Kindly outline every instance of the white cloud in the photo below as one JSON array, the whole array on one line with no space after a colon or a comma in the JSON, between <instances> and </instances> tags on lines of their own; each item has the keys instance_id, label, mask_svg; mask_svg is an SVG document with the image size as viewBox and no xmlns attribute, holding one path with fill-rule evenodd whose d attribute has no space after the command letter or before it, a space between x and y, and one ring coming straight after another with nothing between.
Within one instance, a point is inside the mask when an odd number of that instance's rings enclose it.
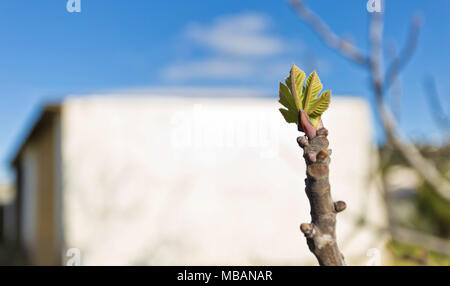
<instances>
[{"instance_id":1,"label":"white cloud","mask_svg":"<svg viewBox=\"0 0 450 286\"><path fill-rule=\"evenodd\" d=\"M189 58L185 52L182 58L175 59L161 70L161 74L164 79L169 81L176 80L180 81L199 80L243 80L253 83L273 82L282 79L286 74L293 62L295 55L297 64L310 71L315 68L322 74L328 74L331 69L331 65L327 60L315 58L313 53L308 53L300 40L286 39L270 31L272 20L268 15L257 13L241 13L237 14L219 16L206 23L191 23L187 25L183 35L189 44L181 43L178 47L184 51L193 47L201 48L195 52L205 53L199 58Z\"/></svg>"},{"instance_id":2,"label":"white cloud","mask_svg":"<svg viewBox=\"0 0 450 286\"><path fill-rule=\"evenodd\" d=\"M287 43L284 39L268 31L272 23L268 16L256 13L239 13L241 14L219 16L208 23L189 23L183 34L189 42L189 46L193 45L207 50L202 58L192 59L188 58L176 59L161 70L162 77L167 80L177 80L181 81L198 80L248 80L253 82L272 81L277 80L293 62L284 58L292 45Z\"/></svg>"},{"instance_id":3,"label":"white cloud","mask_svg":"<svg viewBox=\"0 0 450 286\"><path fill-rule=\"evenodd\" d=\"M214 19L212 23L206 24L192 23L187 27L186 36L197 43L205 46L217 53L233 56L270 56L278 54L286 50L285 45L281 39L275 35L271 34L267 31L271 24L270 18L262 14L252 13L243 13L241 14L221 16Z\"/></svg>"}]
</instances>

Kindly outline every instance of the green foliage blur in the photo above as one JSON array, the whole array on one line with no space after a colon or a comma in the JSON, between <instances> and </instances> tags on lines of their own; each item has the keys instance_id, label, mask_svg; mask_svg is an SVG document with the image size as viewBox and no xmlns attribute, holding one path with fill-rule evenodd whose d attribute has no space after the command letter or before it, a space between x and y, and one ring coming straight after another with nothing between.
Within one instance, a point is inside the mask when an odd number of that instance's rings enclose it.
<instances>
[{"instance_id":1,"label":"green foliage blur","mask_svg":"<svg viewBox=\"0 0 450 286\"><path fill-rule=\"evenodd\" d=\"M442 254L431 251L429 251L422 246L414 245L400 242L398 241L392 240L388 242L387 247L393 257L393 265L396 266L450 266L450 257Z\"/></svg>"},{"instance_id":2,"label":"green foliage blur","mask_svg":"<svg viewBox=\"0 0 450 286\"><path fill-rule=\"evenodd\" d=\"M417 230L425 232L443 238L450 239L450 202L444 199L427 183L423 182L417 189L414 194L410 199L411 204L413 205L415 210L414 214L409 217L407 221L400 221L399 223L409 227L413 227ZM442 147L426 146L419 147L422 154L434 163L443 175L447 177L450 173L450 144ZM380 148L381 155L389 151L391 155L382 170L385 173L390 166L399 165L408 166L408 164L401 154L401 153L395 150L388 150L389 147L384 146Z\"/></svg>"},{"instance_id":3,"label":"green foliage blur","mask_svg":"<svg viewBox=\"0 0 450 286\"><path fill-rule=\"evenodd\" d=\"M392 217L391 220L396 224L444 239L450 239L450 202L440 196L427 182L423 181L407 200L407 202L413 211L405 217ZM387 246L393 256L395 265L450 265L450 257L442 254L429 251L422 245L414 245L392 240ZM450 178L450 145L440 147L430 146L419 146L420 151L424 156L435 164L444 177ZM388 146L384 146L380 148L380 155L386 159L382 167L382 171L385 175L390 167L396 165L409 166L405 159L400 152L392 149ZM391 208L396 208L396 202L391 203Z\"/></svg>"}]
</instances>

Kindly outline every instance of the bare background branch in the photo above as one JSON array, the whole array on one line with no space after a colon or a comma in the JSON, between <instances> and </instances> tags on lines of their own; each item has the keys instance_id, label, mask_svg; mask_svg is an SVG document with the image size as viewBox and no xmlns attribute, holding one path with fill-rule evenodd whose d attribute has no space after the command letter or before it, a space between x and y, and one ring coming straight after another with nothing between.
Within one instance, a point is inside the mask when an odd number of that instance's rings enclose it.
<instances>
[{"instance_id":1,"label":"bare background branch","mask_svg":"<svg viewBox=\"0 0 450 286\"><path fill-rule=\"evenodd\" d=\"M434 78L430 75L425 78L424 82L424 86L425 94L430 111L431 114L435 122L442 132L444 132L448 140L450 137L450 121L449 117L444 110L442 106L443 106L438 94Z\"/></svg>"},{"instance_id":2,"label":"bare background branch","mask_svg":"<svg viewBox=\"0 0 450 286\"><path fill-rule=\"evenodd\" d=\"M419 37L420 31L423 21L421 16L417 14L413 17L408 35L407 40L403 49L398 56L394 57L394 58L388 67L386 73L384 88L386 92L396 79L403 69L410 61L416 49Z\"/></svg>"},{"instance_id":3,"label":"bare background branch","mask_svg":"<svg viewBox=\"0 0 450 286\"><path fill-rule=\"evenodd\" d=\"M303 1L299 0L288 0L297 13L301 19L311 26L311 27L321 38L328 46L338 51L345 57L360 65L368 65L369 61L367 57L362 54L352 43L337 36L327 25L324 21L307 7L303 3Z\"/></svg>"}]
</instances>

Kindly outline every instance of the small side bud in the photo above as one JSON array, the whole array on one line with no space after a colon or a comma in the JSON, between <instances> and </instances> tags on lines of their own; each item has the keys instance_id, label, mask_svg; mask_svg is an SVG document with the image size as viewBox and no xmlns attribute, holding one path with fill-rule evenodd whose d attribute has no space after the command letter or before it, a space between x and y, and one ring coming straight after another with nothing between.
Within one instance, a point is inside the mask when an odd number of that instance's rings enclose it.
<instances>
[{"instance_id":1,"label":"small side bud","mask_svg":"<svg viewBox=\"0 0 450 286\"><path fill-rule=\"evenodd\" d=\"M343 201L338 201L334 203L334 205L336 212L339 212L337 213L344 211L346 208L346 203Z\"/></svg>"},{"instance_id":2,"label":"small side bud","mask_svg":"<svg viewBox=\"0 0 450 286\"><path fill-rule=\"evenodd\" d=\"M321 150L317 155L317 160L324 160L328 155L328 151L326 150Z\"/></svg>"},{"instance_id":3,"label":"small side bud","mask_svg":"<svg viewBox=\"0 0 450 286\"><path fill-rule=\"evenodd\" d=\"M306 237L311 237L313 234L313 226L311 224L307 223L302 223L300 226L301 233L302 232L305 236Z\"/></svg>"},{"instance_id":4,"label":"small side bud","mask_svg":"<svg viewBox=\"0 0 450 286\"><path fill-rule=\"evenodd\" d=\"M324 137L328 136L328 130L326 128L322 128L318 130L317 133L318 136L326 136Z\"/></svg>"},{"instance_id":5,"label":"small side bud","mask_svg":"<svg viewBox=\"0 0 450 286\"><path fill-rule=\"evenodd\" d=\"M297 142L301 148L303 148L309 145L309 144L308 140L306 136L301 136L297 138Z\"/></svg>"},{"instance_id":6,"label":"small side bud","mask_svg":"<svg viewBox=\"0 0 450 286\"><path fill-rule=\"evenodd\" d=\"M306 153L306 158L308 161L314 163L312 162L316 162L317 158L316 159L316 154L314 152L310 151Z\"/></svg>"}]
</instances>

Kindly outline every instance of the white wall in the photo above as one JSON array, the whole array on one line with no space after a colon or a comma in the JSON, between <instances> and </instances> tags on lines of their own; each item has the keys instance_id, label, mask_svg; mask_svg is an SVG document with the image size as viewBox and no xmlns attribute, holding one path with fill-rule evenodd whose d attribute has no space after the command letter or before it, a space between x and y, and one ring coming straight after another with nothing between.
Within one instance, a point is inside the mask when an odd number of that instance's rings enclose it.
<instances>
[{"instance_id":1,"label":"white wall","mask_svg":"<svg viewBox=\"0 0 450 286\"><path fill-rule=\"evenodd\" d=\"M64 221L66 248L80 248L82 264L120 265L139 264L161 265L258 264L316 264L298 228L300 223L310 221L309 206L304 190L305 166L296 138L299 134L293 124L287 126L278 111L279 105L275 99L241 98L219 99L167 97L122 96L79 97L66 100L63 109L63 165ZM359 214L368 214L375 225L386 226L385 209L373 183L369 183L369 168L376 163L371 141L372 131L369 109L365 101L356 98L334 97L330 109L324 117L324 124L330 131L330 146L333 150L330 179L334 198L347 201L348 209L338 216L338 241L350 264L365 263L367 249L381 246L385 238L369 228L355 228L355 220Z\"/></svg>"}]
</instances>

